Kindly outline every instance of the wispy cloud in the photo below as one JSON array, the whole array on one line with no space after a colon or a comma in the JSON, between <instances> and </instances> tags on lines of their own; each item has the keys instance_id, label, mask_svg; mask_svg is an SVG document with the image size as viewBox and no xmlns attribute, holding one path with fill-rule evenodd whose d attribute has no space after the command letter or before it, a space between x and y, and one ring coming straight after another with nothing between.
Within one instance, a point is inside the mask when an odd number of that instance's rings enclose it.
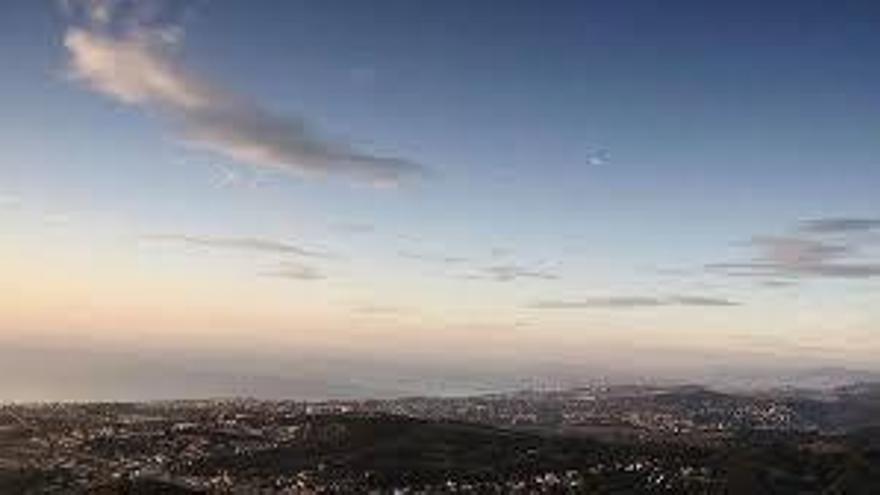
<instances>
[{"instance_id":1,"label":"wispy cloud","mask_svg":"<svg viewBox=\"0 0 880 495\"><path fill-rule=\"evenodd\" d=\"M499 282L509 282L521 279L555 280L559 278L555 273L541 269L531 268L514 264L506 264L504 265L496 265L483 268L474 278L480 278L487 279Z\"/></svg>"},{"instance_id":2,"label":"wispy cloud","mask_svg":"<svg viewBox=\"0 0 880 495\"><path fill-rule=\"evenodd\" d=\"M469 269L470 273L459 275L464 280L486 280L498 282L511 282L525 279L548 280L556 280L560 277L554 272L538 267L532 267L512 262L508 263L497 263L510 254L509 250L499 248L490 251L490 257L494 258L496 263L488 266L477 266ZM461 256L447 255L442 255L404 250L397 253L402 258L444 265L455 266L472 261L474 259Z\"/></svg>"},{"instance_id":3,"label":"wispy cloud","mask_svg":"<svg viewBox=\"0 0 880 495\"><path fill-rule=\"evenodd\" d=\"M193 146L248 164L307 175L341 174L362 182L383 186L393 185L425 174L425 169L419 164L402 158L376 155L351 148L345 144L325 139L301 117L278 115L246 97L221 88L196 75L182 64L178 55L184 38L180 18L191 3L171 0L140 1L134 0L69 0L65 3L72 22L63 40L68 52L70 73L74 80L122 103L143 108L157 109L182 127L184 141Z\"/></svg>"},{"instance_id":4,"label":"wispy cloud","mask_svg":"<svg viewBox=\"0 0 880 495\"><path fill-rule=\"evenodd\" d=\"M147 240L176 242L193 246L208 248L247 251L254 251L270 253L295 255L307 257L330 257L327 253L303 247L283 241L249 237L213 237L171 234L153 235L142 237Z\"/></svg>"},{"instance_id":5,"label":"wispy cloud","mask_svg":"<svg viewBox=\"0 0 880 495\"><path fill-rule=\"evenodd\" d=\"M451 265L463 263L469 260L468 258L459 256L443 255L402 250L397 253L402 258L426 262Z\"/></svg>"},{"instance_id":6,"label":"wispy cloud","mask_svg":"<svg viewBox=\"0 0 880 495\"><path fill-rule=\"evenodd\" d=\"M873 230L880 230L880 219L876 218L834 217L808 220L803 222L800 227L801 231L809 233L821 234L842 233L852 233L865 232Z\"/></svg>"},{"instance_id":7,"label":"wispy cloud","mask_svg":"<svg viewBox=\"0 0 880 495\"><path fill-rule=\"evenodd\" d=\"M217 177L213 182L214 186L221 189L237 185L242 182L242 178L238 172L228 167L218 164L212 164L212 167L217 171Z\"/></svg>"},{"instance_id":8,"label":"wispy cloud","mask_svg":"<svg viewBox=\"0 0 880 495\"><path fill-rule=\"evenodd\" d=\"M600 166L605 165L609 162L610 156L609 150L601 149L589 149L587 155L586 160L586 164L590 166Z\"/></svg>"},{"instance_id":9,"label":"wispy cloud","mask_svg":"<svg viewBox=\"0 0 880 495\"><path fill-rule=\"evenodd\" d=\"M752 259L745 261L714 263L706 265L706 269L723 273L729 276L759 277L777 280L789 278L821 278L866 279L880 276L880 263L860 256L855 244L838 241L832 242L820 237L803 235L790 235L786 236L756 236L749 244L756 252ZM852 220L834 219L804 224L801 228L813 233L853 232L871 229L868 223L852 223Z\"/></svg>"},{"instance_id":10,"label":"wispy cloud","mask_svg":"<svg viewBox=\"0 0 880 495\"><path fill-rule=\"evenodd\" d=\"M807 267L801 269L801 274L812 276L834 278L861 279L880 277L880 263L848 263L844 264L826 264Z\"/></svg>"},{"instance_id":11,"label":"wispy cloud","mask_svg":"<svg viewBox=\"0 0 880 495\"><path fill-rule=\"evenodd\" d=\"M847 245L827 242L813 239L783 236L758 236L753 238L751 243L759 249L761 259L772 264L795 269L802 267L820 265L842 257L850 252L851 248Z\"/></svg>"},{"instance_id":12,"label":"wispy cloud","mask_svg":"<svg viewBox=\"0 0 880 495\"><path fill-rule=\"evenodd\" d=\"M623 308L654 307L663 305L663 301L654 297L618 296L614 297L598 297L575 300L542 300L529 304L529 307L537 309L579 309L602 308Z\"/></svg>"},{"instance_id":13,"label":"wispy cloud","mask_svg":"<svg viewBox=\"0 0 880 495\"><path fill-rule=\"evenodd\" d=\"M796 281L790 280L784 280L768 279L770 280L765 280L761 282L761 286L772 288L784 288L793 287L797 285Z\"/></svg>"},{"instance_id":14,"label":"wispy cloud","mask_svg":"<svg viewBox=\"0 0 880 495\"><path fill-rule=\"evenodd\" d=\"M535 309L623 309L671 306L725 307L737 306L741 303L725 299L702 296L684 295L674 295L666 297L640 296L624 296L594 297L576 300L542 300L529 304L528 307Z\"/></svg>"},{"instance_id":15,"label":"wispy cloud","mask_svg":"<svg viewBox=\"0 0 880 495\"><path fill-rule=\"evenodd\" d=\"M701 296L683 295L669 297L666 302L674 305L691 306L717 307L736 306L742 305L741 303L727 299Z\"/></svg>"},{"instance_id":16,"label":"wispy cloud","mask_svg":"<svg viewBox=\"0 0 880 495\"><path fill-rule=\"evenodd\" d=\"M308 265L289 263L285 263L278 267L278 268L261 272L260 275L267 276L276 277L296 280L309 281L321 280L326 279L326 276L316 268Z\"/></svg>"}]
</instances>

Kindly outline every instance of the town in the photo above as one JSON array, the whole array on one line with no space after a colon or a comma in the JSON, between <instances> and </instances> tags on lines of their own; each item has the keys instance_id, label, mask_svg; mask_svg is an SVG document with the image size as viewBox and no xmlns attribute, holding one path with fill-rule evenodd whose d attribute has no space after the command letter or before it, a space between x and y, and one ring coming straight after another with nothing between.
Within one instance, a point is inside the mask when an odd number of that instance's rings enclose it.
<instances>
[{"instance_id":1,"label":"town","mask_svg":"<svg viewBox=\"0 0 880 495\"><path fill-rule=\"evenodd\" d=\"M735 465L737 449L771 447L778 454L781 443L835 465L856 455L846 439L848 426L836 419L836 411L858 409L864 391L843 390L823 401L781 394L731 395L698 387L598 386L568 390L519 392L467 397L311 402L244 399L168 401L145 403L100 403L6 404L0 410L0 487L6 492L60 493L129 490L175 492L292 493L387 493L546 493L614 486L637 493L711 493L728 485L732 476L746 477ZM877 455L876 450L857 455Z\"/></svg>"}]
</instances>

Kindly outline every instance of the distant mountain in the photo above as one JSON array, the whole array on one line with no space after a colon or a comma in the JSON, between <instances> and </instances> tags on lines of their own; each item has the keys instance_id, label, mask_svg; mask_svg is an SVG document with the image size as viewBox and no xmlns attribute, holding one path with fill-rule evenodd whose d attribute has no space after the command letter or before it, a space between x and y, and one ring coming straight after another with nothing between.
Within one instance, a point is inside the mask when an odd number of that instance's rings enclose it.
<instances>
[{"instance_id":1,"label":"distant mountain","mask_svg":"<svg viewBox=\"0 0 880 495\"><path fill-rule=\"evenodd\" d=\"M805 369L776 369L764 368L745 371L738 369L716 369L707 373L701 382L716 388L725 389L742 390L783 389L787 388L816 390L825 391L859 383L880 382L880 372L861 370L857 370L841 367L821 367Z\"/></svg>"}]
</instances>

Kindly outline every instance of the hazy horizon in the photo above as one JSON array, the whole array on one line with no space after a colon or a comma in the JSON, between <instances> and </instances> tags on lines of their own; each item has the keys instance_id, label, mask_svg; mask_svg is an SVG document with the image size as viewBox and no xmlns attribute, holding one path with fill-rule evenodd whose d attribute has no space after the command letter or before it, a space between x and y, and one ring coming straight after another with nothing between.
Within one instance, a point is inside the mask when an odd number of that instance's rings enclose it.
<instances>
[{"instance_id":1,"label":"hazy horizon","mask_svg":"<svg viewBox=\"0 0 880 495\"><path fill-rule=\"evenodd\" d=\"M241 396L308 398L480 392L544 383L574 384L600 380L678 380L699 383L786 377L822 368L880 373L880 200L879 4L867 1L669 2L425 2L103 0L11 1L3 3L0 30L0 400L117 399Z\"/></svg>"}]
</instances>

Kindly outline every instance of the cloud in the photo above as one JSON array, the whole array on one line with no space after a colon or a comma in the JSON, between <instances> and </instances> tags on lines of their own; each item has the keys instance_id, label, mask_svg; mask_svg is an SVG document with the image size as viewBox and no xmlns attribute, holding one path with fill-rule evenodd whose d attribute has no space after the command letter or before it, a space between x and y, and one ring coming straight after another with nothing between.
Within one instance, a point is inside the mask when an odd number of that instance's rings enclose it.
<instances>
[{"instance_id":1,"label":"cloud","mask_svg":"<svg viewBox=\"0 0 880 495\"><path fill-rule=\"evenodd\" d=\"M150 240L168 241L177 242L194 246L209 248L264 252L268 253L287 254L309 257L328 257L328 254L281 241L247 237L210 237L186 235L169 234L167 235L157 235L145 236L144 238Z\"/></svg>"},{"instance_id":2,"label":"cloud","mask_svg":"<svg viewBox=\"0 0 880 495\"><path fill-rule=\"evenodd\" d=\"M880 263L849 263L845 264L826 264L809 267L801 271L805 274L820 277L858 279L866 279L880 276Z\"/></svg>"},{"instance_id":3,"label":"cloud","mask_svg":"<svg viewBox=\"0 0 880 495\"><path fill-rule=\"evenodd\" d=\"M300 264L284 263L277 269L261 272L261 275L267 276L284 278L296 280L309 281L321 280L326 279L326 276L315 268L310 266Z\"/></svg>"},{"instance_id":4,"label":"cloud","mask_svg":"<svg viewBox=\"0 0 880 495\"><path fill-rule=\"evenodd\" d=\"M761 250L761 259L771 264L794 268L823 264L840 257L850 252L851 248L846 245L829 243L812 239L782 236L758 236L752 239L752 244Z\"/></svg>"},{"instance_id":5,"label":"cloud","mask_svg":"<svg viewBox=\"0 0 880 495\"><path fill-rule=\"evenodd\" d=\"M475 278L481 278L488 279L500 282L509 282L521 279L531 279L554 280L559 278L556 274L546 271L539 270L511 264L505 265L497 265L483 268Z\"/></svg>"},{"instance_id":6,"label":"cloud","mask_svg":"<svg viewBox=\"0 0 880 495\"><path fill-rule=\"evenodd\" d=\"M820 234L839 233L852 233L865 232L877 229L880 230L880 219L872 218L835 217L837 218L826 218L803 221L799 229L804 232Z\"/></svg>"},{"instance_id":7,"label":"cloud","mask_svg":"<svg viewBox=\"0 0 880 495\"><path fill-rule=\"evenodd\" d=\"M451 265L452 264L459 264L468 261L468 258L457 256L439 255L408 251L399 251L398 255L402 258L427 262Z\"/></svg>"},{"instance_id":8,"label":"cloud","mask_svg":"<svg viewBox=\"0 0 880 495\"><path fill-rule=\"evenodd\" d=\"M770 280L765 280L760 283L765 287L776 288L782 288L793 287L797 285L796 281L790 280L786 280L768 279Z\"/></svg>"},{"instance_id":9,"label":"cloud","mask_svg":"<svg viewBox=\"0 0 880 495\"><path fill-rule=\"evenodd\" d=\"M393 185L425 175L426 171L421 165L403 158L376 155L351 148L345 144L325 139L301 117L278 115L250 99L218 87L188 70L177 56L182 44L183 32L176 17L185 8L173 1L139 2L132 0L69 0L67 6L73 23L63 39L68 52L70 75L75 81L124 104L158 111L181 127L184 141L190 145L251 165L309 176L335 174L379 186Z\"/></svg>"},{"instance_id":10,"label":"cloud","mask_svg":"<svg viewBox=\"0 0 880 495\"><path fill-rule=\"evenodd\" d=\"M793 276L793 274L782 271L772 264L763 262L720 262L718 263L711 263L704 265L705 269L711 272L719 272L730 277L776 277Z\"/></svg>"},{"instance_id":11,"label":"cloud","mask_svg":"<svg viewBox=\"0 0 880 495\"><path fill-rule=\"evenodd\" d=\"M710 307L739 306L740 303L726 299L701 296L696 296L681 295L677 296L673 296L666 301L673 304L688 306L701 306Z\"/></svg>"},{"instance_id":12,"label":"cloud","mask_svg":"<svg viewBox=\"0 0 880 495\"><path fill-rule=\"evenodd\" d=\"M529 307L535 309L623 309L653 307L676 306L725 307L741 305L739 303L731 300L701 296L683 295L674 295L669 297L629 296L596 297L577 300L545 300L532 303Z\"/></svg>"},{"instance_id":13,"label":"cloud","mask_svg":"<svg viewBox=\"0 0 880 495\"><path fill-rule=\"evenodd\" d=\"M217 171L218 175L217 179L213 182L215 187L220 188L224 188L240 184L242 180L239 174L234 170L219 164L212 164L213 168Z\"/></svg>"},{"instance_id":14,"label":"cloud","mask_svg":"<svg viewBox=\"0 0 880 495\"><path fill-rule=\"evenodd\" d=\"M880 262L867 261L856 257L857 251L853 244L833 243L810 237L782 236L757 236L749 244L758 251L750 261L715 263L705 265L709 271L719 271L729 276L755 277L775 279L784 278L820 278L865 279L880 276ZM853 231L853 224L841 223L836 220L830 224L813 224L813 227L825 232Z\"/></svg>"},{"instance_id":15,"label":"cloud","mask_svg":"<svg viewBox=\"0 0 880 495\"><path fill-rule=\"evenodd\" d=\"M537 309L577 309L600 308L624 308L647 307L654 307L663 305L663 301L657 298L651 297L639 297L620 296L616 297L600 297L577 300L546 300L538 301L529 305L529 307Z\"/></svg>"},{"instance_id":16,"label":"cloud","mask_svg":"<svg viewBox=\"0 0 880 495\"><path fill-rule=\"evenodd\" d=\"M600 166L605 165L609 162L610 156L609 151L602 149L592 149L588 151L585 161L587 165L592 166Z\"/></svg>"},{"instance_id":17,"label":"cloud","mask_svg":"<svg viewBox=\"0 0 880 495\"><path fill-rule=\"evenodd\" d=\"M65 36L64 43L71 57L70 64L71 74L74 79L88 85L93 89L127 104L136 105L158 104L165 108L186 112L197 112L223 101L223 96L194 78L162 54L170 48L165 40L139 35L130 39L116 39L77 28L71 28Z\"/></svg>"}]
</instances>

